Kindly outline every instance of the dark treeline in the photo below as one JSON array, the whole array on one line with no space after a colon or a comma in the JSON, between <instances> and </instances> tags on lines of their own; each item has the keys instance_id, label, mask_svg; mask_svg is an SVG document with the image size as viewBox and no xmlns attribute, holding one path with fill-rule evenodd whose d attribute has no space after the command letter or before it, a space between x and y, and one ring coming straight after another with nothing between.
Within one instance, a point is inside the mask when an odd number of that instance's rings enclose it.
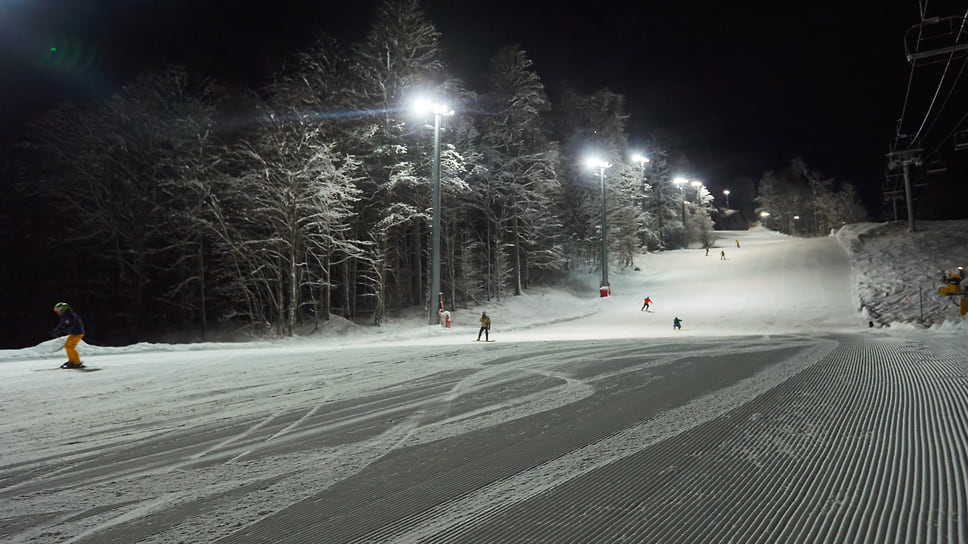
<instances>
[{"instance_id":1,"label":"dark treeline","mask_svg":"<svg viewBox=\"0 0 968 544\"><path fill-rule=\"evenodd\" d=\"M706 189L673 182L691 170L688 160L656 134L649 140L647 164L635 162L629 153L624 97L604 89L589 95L564 90L551 101L526 52L511 46L494 55L482 88L472 90L447 72L434 25L412 1L388 1L378 11L368 35L347 49L324 36L286 60L263 88L243 92L177 65L146 71L101 103L61 103L32 124L22 144L3 159L14 180L4 194L5 253L14 258L4 265L8 296L3 313L4 347L18 347L42 340L54 317L41 309L66 300L85 317L91 343L114 344L146 340L194 340L292 334L314 330L333 315L378 325L387 317L428 306L433 129L409 107L418 96L437 97L450 103L457 115L445 117L441 137L441 286L449 310L519 294L531 285L554 281L564 270L596 271L600 263L601 172L584 161L593 153L610 164L605 173L610 258L617 266L630 266L638 252L714 242L713 218L736 229L738 211L716 210ZM855 217L856 199L849 185L826 181L797 161L789 173L769 173L762 179L758 205L780 216L801 208L798 233L814 233ZM736 190L732 208L754 207L751 181L745 194Z\"/></svg>"}]
</instances>

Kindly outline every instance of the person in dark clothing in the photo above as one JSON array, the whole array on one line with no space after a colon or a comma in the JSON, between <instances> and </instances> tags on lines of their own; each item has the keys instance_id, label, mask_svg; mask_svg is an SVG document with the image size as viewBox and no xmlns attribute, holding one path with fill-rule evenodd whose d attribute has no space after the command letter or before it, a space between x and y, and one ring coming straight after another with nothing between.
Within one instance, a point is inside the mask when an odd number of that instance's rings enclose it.
<instances>
[{"instance_id":1,"label":"person in dark clothing","mask_svg":"<svg viewBox=\"0 0 968 544\"><path fill-rule=\"evenodd\" d=\"M482 315L480 319L480 324L481 326L479 331L478 336L476 341L479 341L482 333L483 333L485 337L485 341L489 341L489 331L491 324L491 319L487 316L486 312L482 312Z\"/></svg>"},{"instance_id":2,"label":"person in dark clothing","mask_svg":"<svg viewBox=\"0 0 968 544\"><path fill-rule=\"evenodd\" d=\"M81 318L67 303L59 302L54 307L54 311L58 314L60 319L58 324L53 331L53 336L57 337L66 332L67 337L63 346L69 360L60 366L63 368L81 368L83 365L79 357L76 347L83 337L85 333L84 325Z\"/></svg>"},{"instance_id":3,"label":"person in dark clothing","mask_svg":"<svg viewBox=\"0 0 968 544\"><path fill-rule=\"evenodd\" d=\"M674 319L674 330L680 330L682 321L680 318L676 317Z\"/></svg>"}]
</instances>

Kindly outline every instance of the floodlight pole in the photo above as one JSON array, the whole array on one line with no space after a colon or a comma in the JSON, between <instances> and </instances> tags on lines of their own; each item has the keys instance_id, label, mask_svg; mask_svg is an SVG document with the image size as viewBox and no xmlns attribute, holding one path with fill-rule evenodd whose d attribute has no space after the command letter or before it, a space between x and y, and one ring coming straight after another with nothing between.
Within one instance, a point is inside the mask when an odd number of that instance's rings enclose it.
<instances>
[{"instance_id":1,"label":"floodlight pole","mask_svg":"<svg viewBox=\"0 0 968 544\"><path fill-rule=\"evenodd\" d=\"M606 288L610 294L610 288L608 278L607 237L606 195L604 178L605 162L599 163L600 174L601 196L601 214L602 236L602 247L601 262L602 274L601 287Z\"/></svg>"},{"instance_id":2,"label":"floodlight pole","mask_svg":"<svg viewBox=\"0 0 968 544\"><path fill-rule=\"evenodd\" d=\"M686 218L684 196L684 190L682 184L679 185L681 200L681 213L683 228L683 232L682 249L687 249L686 231L687 233L686 224Z\"/></svg>"},{"instance_id":3,"label":"floodlight pole","mask_svg":"<svg viewBox=\"0 0 968 544\"><path fill-rule=\"evenodd\" d=\"M433 210L432 227L432 264L431 287L429 301L429 325L439 324L440 315L437 300L440 293L440 276L441 258L440 241L441 219L441 192L440 169L440 141L441 113L438 108L434 113L434 138L432 182L433 186L432 204Z\"/></svg>"}]
</instances>

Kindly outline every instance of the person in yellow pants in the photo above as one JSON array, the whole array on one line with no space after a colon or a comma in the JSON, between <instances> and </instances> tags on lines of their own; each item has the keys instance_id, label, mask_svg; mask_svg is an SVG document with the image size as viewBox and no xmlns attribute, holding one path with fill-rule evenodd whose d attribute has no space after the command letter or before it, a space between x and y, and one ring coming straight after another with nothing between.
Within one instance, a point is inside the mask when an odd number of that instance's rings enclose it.
<instances>
[{"instance_id":1,"label":"person in yellow pants","mask_svg":"<svg viewBox=\"0 0 968 544\"><path fill-rule=\"evenodd\" d=\"M82 368L83 366L76 348L78 344L85 334L83 323L81 318L67 303L59 302L54 306L54 310L59 316L60 320L53 332L55 337L67 332L67 337L63 346L69 360L60 366L63 368Z\"/></svg>"}]
</instances>

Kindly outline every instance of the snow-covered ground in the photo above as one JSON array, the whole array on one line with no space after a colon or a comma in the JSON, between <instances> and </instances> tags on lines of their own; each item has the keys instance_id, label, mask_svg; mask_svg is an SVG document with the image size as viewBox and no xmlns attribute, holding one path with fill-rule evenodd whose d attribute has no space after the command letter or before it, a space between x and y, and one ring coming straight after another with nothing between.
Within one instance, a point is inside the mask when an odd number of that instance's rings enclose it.
<instances>
[{"instance_id":1,"label":"snow-covered ground","mask_svg":"<svg viewBox=\"0 0 968 544\"><path fill-rule=\"evenodd\" d=\"M453 314L453 328L427 327L417 319L396 321L378 329L335 320L331 329L308 337L250 344L136 345L117 349L81 344L81 358L98 372L53 371L64 359L58 339L28 349L0 351L0 525L27 524L10 533L15 542L72 542L95 538L102 531L203 497L214 497L263 478L286 476L285 485L246 499L258 502L261 515L283 508L353 474L396 447L447 437L566 404L589 393L579 381L550 397L526 397L503 405L498 418L479 414L420 429L401 425L400 435L319 450L311 455L282 454L249 462L250 449L231 450L241 436L232 435L176 464L141 465L89 481L82 489L40 493L35 480L22 478L23 467L45 467L53 458L66 465L100 449L108 456L120 445L189 428L213 428L239 421L261 421L242 434L256 432L281 414L303 409L307 419L333 406L454 369L474 369L480 379L494 379L482 362L498 353L511 358L525 343L576 340L642 339L657 343L689 339L689 349L702 350L730 338L745 337L742 347L732 346L733 353L756 353L782 345L799 346L797 337L849 333L872 335L964 335L968 325L951 300L937 294L942 271L968 264L968 222L923 222L916 233L906 233L906 225L848 224L835 236L818 239L793 238L760 228L739 232L723 232L714 250L691 249L640 256L633 269L612 271L610 298L598 298L598 273L578 274L560 289L544 288ZM218 536L252 520L254 513L244 502L234 510L192 519L191 527L174 528L156 538L156 542L176 541L199 532ZM777 366L715 411L716 415L767 390L797 371L802 361ZM73 521L74 503L118 503L121 496L125 504L106 519ZM481 310L492 316L491 344L475 343ZM297 420L273 434L272 439L301 433ZM700 424L699 419L672 415L675 429ZM202 460L225 452L221 465L195 470ZM640 311L645 295L653 298L652 312ZM49 482L64 475L54 472L37 479ZM682 318L683 330L673 331L673 317ZM52 527L58 527L57 537L45 540ZM38 514L35 525L23 521ZM821 342L813 359L826 349Z\"/></svg>"}]
</instances>

